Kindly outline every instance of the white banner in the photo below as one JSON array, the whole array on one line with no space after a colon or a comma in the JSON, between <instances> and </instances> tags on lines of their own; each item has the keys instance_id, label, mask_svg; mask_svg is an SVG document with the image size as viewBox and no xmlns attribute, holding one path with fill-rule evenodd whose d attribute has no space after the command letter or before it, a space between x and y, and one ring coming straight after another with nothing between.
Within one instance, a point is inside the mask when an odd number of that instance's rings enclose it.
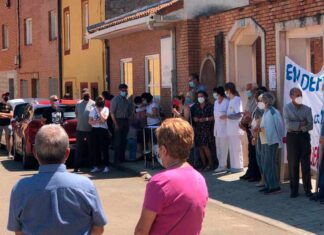
<instances>
[{"instance_id":1,"label":"white banner","mask_svg":"<svg viewBox=\"0 0 324 235\"><path fill-rule=\"evenodd\" d=\"M314 127L312 131L310 131L312 152L311 153L311 168L316 171L318 171L319 165L319 152L320 154L319 142L321 130L321 124L323 121L324 116L323 105L323 98L322 85L324 78L324 71L316 75L299 66L293 61L286 56L285 65L285 73L284 96L284 104L291 102L290 98L289 93L292 88L296 87L302 90L303 96L303 104L311 107L314 121Z\"/></svg>"}]
</instances>

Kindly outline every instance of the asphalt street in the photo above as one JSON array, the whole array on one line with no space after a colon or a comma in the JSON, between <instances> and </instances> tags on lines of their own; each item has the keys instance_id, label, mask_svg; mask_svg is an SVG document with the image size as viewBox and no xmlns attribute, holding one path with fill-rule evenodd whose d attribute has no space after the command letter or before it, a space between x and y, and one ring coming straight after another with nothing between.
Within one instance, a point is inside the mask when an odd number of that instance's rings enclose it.
<instances>
[{"instance_id":1,"label":"asphalt street","mask_svg":"<svg viewBox=\"0 0 324 235\"><path fill-rule=\"evenodd\" d=\"M96 186L106 213L110 222L105 229L105 234L116 235L127 235L132 234L140 214L146 183L142 178L128 172L113 169L107 174L97 173L99 174L83 174L93 180ZM292 234L287 231L236 212L222 206L211 200L210 200L207 206L206 215L203 226L202 235L229 234L246 234L250 235L255 234L270 235L274 234L278 235L283 234ZM11 234L6 228L8 213L10 194L12 188L16 181L24 177L29 177L38 172L34 170L29 171L23 170L20 162L16 162L12 160L8 160L4 153L0 151L0 175L1 179L0 202L0 235Z\"/></svg>"}]
</instances>

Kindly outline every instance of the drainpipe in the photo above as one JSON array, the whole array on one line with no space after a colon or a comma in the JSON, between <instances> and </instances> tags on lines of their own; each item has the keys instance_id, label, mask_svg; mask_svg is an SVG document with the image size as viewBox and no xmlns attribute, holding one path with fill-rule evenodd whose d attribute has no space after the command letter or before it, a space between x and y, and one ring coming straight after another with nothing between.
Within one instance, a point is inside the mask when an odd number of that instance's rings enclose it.
<instances>
[{"instance_id":1,"label":"drainpipe","mask_svg":"<svg viewBox=\"0 0 324 235\"><path fill-rule=\"evenodd\" d=\"M58 25L58 58L59 76L59 92L62 99L63 96L63 67L62 48L62 23L62 14L61 10L62 6L61 0L57 0L57 7ZM71 95L73 95L72 93Z\"/></svg>"},{"instance_id":2,"label":"drainpipe","mask_svg":"<svg viewBox=\"0 0 324 235\"><path fill-rule=\"evenodd\" d=\"M17 56L16 54L17 58L16 64L17 66L18 71L21 67L21 48L20 43L21 45L20 31L20 27L21 29L20 24L20 0L17 0L16 12L17 14Z\"/></svg>"},{"instance_id":3,"label":"drainpipe","mask_svg":"<svg viewBox=\"0 0 324 235\"><path fill-rule=\"evenodd\" d=\"M105 39L104 41L105 47L106 60L104 61L106 61L106 65L105 80L107 87L108 91L111 92L110 71L110 51L109 40Z\"/></svg>"},{"instance_id":4,"label":"drainpipe","mask_svg":"<svg viewBox=\"0 0 324 235\"><path fill-rule=\"evenodd\" d=\"M173 61L172 66L172 97L175 97L177 94L177 65L176 48L176 28L174 27L170 32L172 43L172 58L173 56L172 63Z\"/></svg>"}]
</instances>

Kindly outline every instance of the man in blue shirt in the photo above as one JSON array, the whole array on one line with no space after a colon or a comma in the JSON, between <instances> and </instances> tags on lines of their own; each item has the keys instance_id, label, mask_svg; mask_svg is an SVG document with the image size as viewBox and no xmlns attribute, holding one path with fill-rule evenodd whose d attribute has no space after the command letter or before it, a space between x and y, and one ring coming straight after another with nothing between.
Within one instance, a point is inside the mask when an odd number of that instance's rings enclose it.
<instances>
[{"instance_id":1,"label":"man in blue shirt","mask_svg":"<svg viewBox=\"0 0 324 235\"><path fill-rule=\"evenodd\" d=\"M102 234L107 220L99 199L95 186L88 178L67 172L64 164L70 153L68 137L62 126L52 124L43 126L38 132L36 136L34 154L39 163L39 173L31 177L25 178L17 182L12 191L10 202L9 218L7 227L9 231L14 231L18 234L45 234L49 235L66 234L72 235L89 234Z\"/></svg>"}]
</instances>

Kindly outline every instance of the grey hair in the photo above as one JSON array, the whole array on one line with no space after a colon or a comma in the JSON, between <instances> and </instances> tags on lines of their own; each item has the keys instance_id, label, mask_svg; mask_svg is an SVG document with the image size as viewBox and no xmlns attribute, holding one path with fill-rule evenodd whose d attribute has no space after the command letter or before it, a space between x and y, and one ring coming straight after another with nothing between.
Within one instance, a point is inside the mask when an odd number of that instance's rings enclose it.
<instances>
[{"instance_id":1,"label":"grey hair","mask_svg":"<svg viewBox=\"0 0 324 235\"><path fill-rule=\"evenodd\" d=\"M69 141L68 136L64 129L59 125L55 124L46 125L42 126L36 135L35 140L35 150L38 158L42 163L47 164L57 164L62 163L66 152L67 148L69 148Z\"/></svg>"},{"instance_id":2,"label":"grey hair","mask_svg":"<svg viewBox=\"0 0 324 235\"><path fill-rule=\"evenodd\" d=\"M290 96L292 96L297 92L302 92L299 88L295 87L291 89L290 92Z\"/></svg>"},{"instance_id":3,"label":"grey hair","mask_svg":"<svg viewBox=\"0 0 324 235\"><path fill-rule=\"evenodd\" d=\"M275 101L275 98L273 94L269 92L265 92L262 96L262 100L264 103L269 105L270 106L274 105Z\"/></svg>"}]
</instances>

